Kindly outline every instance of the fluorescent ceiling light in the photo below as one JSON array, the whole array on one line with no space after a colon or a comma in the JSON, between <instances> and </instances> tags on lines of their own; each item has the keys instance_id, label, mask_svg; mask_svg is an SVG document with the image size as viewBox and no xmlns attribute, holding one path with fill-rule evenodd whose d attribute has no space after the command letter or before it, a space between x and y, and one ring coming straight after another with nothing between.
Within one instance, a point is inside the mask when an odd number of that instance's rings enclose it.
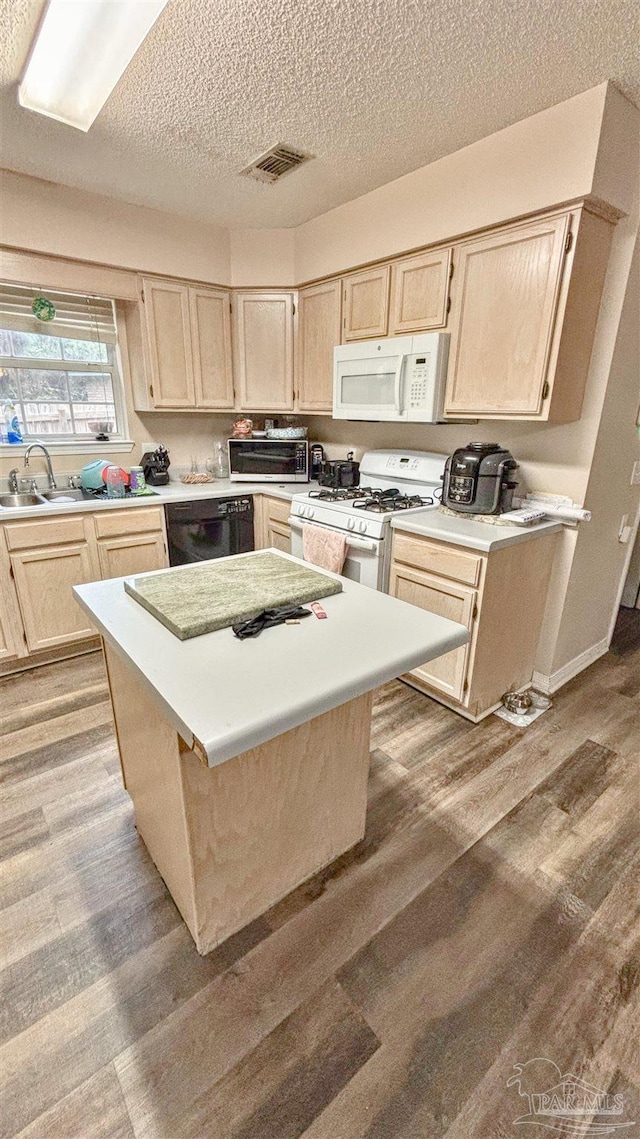
<instances>
[{"instance_id":1,"label":"fluorescent ceiling light","mask_svg":"<svg viewBox=\"0 0 640 1139\"><path fill-rule=\"evenodd\" d=\"M168 0L50 0L38 32L18 95L22 106L87 132L113 89L165 6Z\"/></svg>"}]
</instances>

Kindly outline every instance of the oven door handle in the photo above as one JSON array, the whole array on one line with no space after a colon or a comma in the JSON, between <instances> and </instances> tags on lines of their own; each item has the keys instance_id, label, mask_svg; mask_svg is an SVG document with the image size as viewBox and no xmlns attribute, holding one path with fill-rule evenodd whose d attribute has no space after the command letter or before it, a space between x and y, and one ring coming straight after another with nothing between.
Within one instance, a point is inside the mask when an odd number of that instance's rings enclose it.
<instances>
[{"instance_id":1,"label":"oven door handle","mask_svg":"<svg viewBox=\"0 0 640 1139\"><path fill-rule=\"evenodd\" d=\"M378 543L374 541L362 538L349 534L345 534L346 541L349 548L371 551L375 551L378 547ZM291 516L288 521L290 528L302 531L304 525L318 526L319 528L323 528L320 524L302 521L295 517ZM323 527L326 529L332 529L329 527Z\"/></svg>"}]
</instances>

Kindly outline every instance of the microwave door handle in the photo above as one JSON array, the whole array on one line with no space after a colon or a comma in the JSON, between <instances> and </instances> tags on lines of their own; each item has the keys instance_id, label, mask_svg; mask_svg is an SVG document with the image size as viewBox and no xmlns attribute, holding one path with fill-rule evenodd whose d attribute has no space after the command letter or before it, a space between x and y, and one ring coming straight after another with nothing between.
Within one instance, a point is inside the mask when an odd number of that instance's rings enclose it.
<instances>
[{"instance_id":1,"label":"microwave door handle","mask_svg":"<svg viewBox=\"0 0 640 1139\"><path fill-rule=\"evenodd\" d=\"M402 402L402 385L404 361L404 354L401 354L399 360L395 375L394 392L394 404L395 410L398 414L402 414L403 409Z\"/></svg>"}]
</instances>

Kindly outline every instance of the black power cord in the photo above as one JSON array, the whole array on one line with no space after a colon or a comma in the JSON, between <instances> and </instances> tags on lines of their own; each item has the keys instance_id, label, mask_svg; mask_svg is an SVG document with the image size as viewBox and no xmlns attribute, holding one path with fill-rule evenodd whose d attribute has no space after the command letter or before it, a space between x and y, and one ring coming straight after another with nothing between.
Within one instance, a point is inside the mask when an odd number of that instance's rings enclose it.
<instances>
[{"instance_id":1,"label":"black power cord","mask_svg":"<svg viewBox=\"0 0 640 1139\"><path fill-rule=\"evenodd\" d=\"M241 640L258 636L263 629L272 627L290 621L297 621L302 618L311 616L311 610L302 607L288 606L283 606L278 608L266 609L252 619L234 624L232 628L234 635Z\"/></svg>"}]
</instances>

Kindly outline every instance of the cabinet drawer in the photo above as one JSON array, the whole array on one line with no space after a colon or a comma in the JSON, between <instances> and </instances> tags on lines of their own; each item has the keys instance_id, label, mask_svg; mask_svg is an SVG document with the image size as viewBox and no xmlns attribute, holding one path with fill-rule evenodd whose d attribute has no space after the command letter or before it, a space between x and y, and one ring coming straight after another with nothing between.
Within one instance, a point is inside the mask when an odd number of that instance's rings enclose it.
<instances>
[{"instance_id":1,"label":"cabinet drawer","mask_svg":"<svg viewBox=\"0 0 640 1139\"><path fill-rule=\"evenodd\" d=\"M158 507L146 508L134 508L112 511L106 510L102 513L94 514L95 531L98 538L107 538L130 534L134 535L144 532L163 530L163 509Z\"/></svg>"},{"instance_id":2,"label":"cabinet drawer","mask_svg":"<svg viewBox=\"0 0 640 1139\"><path fill-rule=\"evenodd\" d=\"M436 574L474 586L479 584L483 560L481 556L452 547L443 543L429 541L400 532L395 532L393 540L392 559Z\"/></svg>"},{"instance_id":3,"label":"cabinet drawer","mask_svg":"<svg viewBox=\"0 0 640 1139\"><path fill-rule=\"evenodd\" d=\"M82 516L77 516L72 518L68 517L45 520L39 520L10 523L5 526L5 532L8 549L13 551L50 545L58 545L62 543L81 542L85 541L84 521Z\"/></svg>"},{"instance_id":4,"label":"cabinet drawer","mask_svg":"<svg viewBox=\"0 0 640 1139\"><path fill-rule=\"evenodd\" d=\"M291 513L291 504L289 500L265 496L264 505L266 516L270 520L282 523L287 523Z\"/></svg>"}]
</instances>

